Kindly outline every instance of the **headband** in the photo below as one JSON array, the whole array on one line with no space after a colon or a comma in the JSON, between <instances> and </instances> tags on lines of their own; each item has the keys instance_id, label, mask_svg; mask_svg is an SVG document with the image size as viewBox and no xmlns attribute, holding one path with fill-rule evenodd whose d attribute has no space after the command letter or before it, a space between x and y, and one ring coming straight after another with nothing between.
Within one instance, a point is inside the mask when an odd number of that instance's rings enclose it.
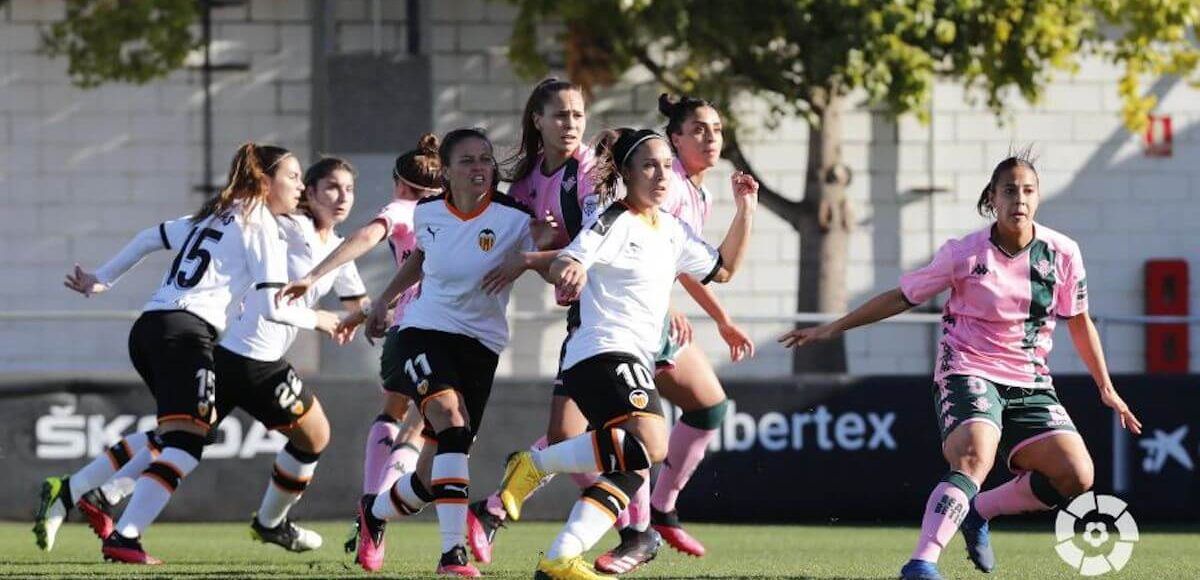
<instances>
[{"instance_id":1,"label":"headband","mask_svg":"<svg viewBox=\"0 0 1200 580\"><path fill-rule=\"evenodd\" d=\"M623 166L638 146L647 141L655 138L662 139L662 136L653 130L644 129L636 132L632 135L633 142L625 151L618 162L618 166Z\"/></svg>"}]
</instances>

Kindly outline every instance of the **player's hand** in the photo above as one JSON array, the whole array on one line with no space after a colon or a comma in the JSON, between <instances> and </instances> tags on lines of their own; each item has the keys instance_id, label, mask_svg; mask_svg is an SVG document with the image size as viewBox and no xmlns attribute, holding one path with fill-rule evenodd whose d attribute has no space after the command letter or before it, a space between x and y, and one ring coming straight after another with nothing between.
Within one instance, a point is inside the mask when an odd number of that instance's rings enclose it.
<instances>
[{"instance_id":1,"label":"player's hand","mask_svg":"<svg viewBox=\"0 0 1200 580\"><path fill-rule=\"evenodd\" d=\"M556 297L559 303L568 303L578 300L587 279L586 269L579 263L569 259L567 266L563 267L555 284L556 288Z\"/></svg>"},{"instance_id":2,"label":"player's hand","mask_svg":"<svg viewBox=\"0 0 1200 580\"><path fill-rule=\"evenodd\" d=\"M1118 413L1120 420L1121 426L1136 435L1140 435L1142 431L1142 424L1133 413L1128 406L1115 390L1115 388L1110 387L1106 389L1101 389L1100 396L1102 402L1109 407Z\"/></svg>"},{"instance_id":3,"label":"player's hand","mask_svg":"<svg viewBox=\"0 0 1200 580\"><path fill-rule=\"evenodd\" d=\"M336 332L340 321L338 316L331 312L324 310L315 310L317 320L315 329L326 334L330 337L336 340L337 338Z\"/></svg>"},{"instance_id":4,"label":"player's hand","mask_svg":"<svg viewBox=\"0 0 1200 580\"><path fill-rule=\"evenodd\" d=\"M542 251L554 249L558 238L560 227L553 214L548 209L540 219L536 217L531 219L530 227L532 237L537 248Z\"/></svg>"},{"instance_id":5,"label":"player's hand","mask_svg":"<svg viewBox=\"0 0 1200 580\"><path fill-rule=\"evenodd\" d=\"M288 304L292 303L306 295L311 287L315 282L312 278L306 276L288 283L278 291L275 297L276 307L282 306L282 301L286 298Z\"/></svg>"},{"instance_id":6,"label":"player's hand","mask_svg":"<svg viewBox=\"0 0 1200 580\"><path fill-rule=\"evenodd\" d=\"M87 297L107 291L109 288L108 284L101 283L93 273L83 270L79 264L75 264L73 271L67 274L64 281L64 286L70 289L80 293Z\"/></svg>"},{"instance_id":7,"label":"player's hand","mask_svg":"<svg viewBox=\"0 0 1200 580\"><path fill-rule=\"evenodd\" d=\"M693 328L686 315L673 309L668 312L670 335L675 343L681 347L690 343L693 335Z\"/></svg>"},{"instance_id":8,"label":"player's hand","mask_svg":"<svg viewBox=\"0 0 1200 580\"><path fill-rule=\"evenodd\" d=\"M777 340L786 347L800 347L812 343L827 340L836 337L839 333L831 325L822 325L820 326L810 327L792 330Z\"/></svg>"},{"instance_id":9,"label":"player's hand","mask_svg":"<svg viewBox=\"0 0 1200 580\"><path fill-rule=\"evenodd\" d=\"M510 285L527 270L524 252L509 252L502 264L487 273L482 281L482 290L489 295L495 295Z\"/></svg>"},{"instance_id":10,"label":"player's hand","mask_svg":"<svg viewBox=\"0 0 1200 580\"><path fill-rule=\"evenodd\" d=\"M340 320L335 333L335 340L339 345L343 345L352 341L359 326L366 321L366 316L362 311L358 311L348 314Z\"/></svg>"},{"instance_id":11,"label":"player's hand","mask_svg":"<svg viewBox=\"0 0 1200 580\"><path fill-rule=\"evenodd\" d=\"M366 326L365 333L369 340L383 338L389 326L390 316L390 310L381 303L377 303L372 308L370 314L365 322Z\"/></svg>"},{"instance_id":12,"label":"player's hand","mask_svg":"<svg viewBox=\"0 0 1200 580\"><path fill-rule=\"evenodd\" d=\"M751 338L740 328L733 324L726 324L717 326L719 334L729 347L730 351L730 358L732 362L736 363L747 358L753 358L755 351L755 346Z\"/></svg>"},{"instance_id":13,"label":"player's hand","mask_svg":"<svg viewBox=\"0 0 1200 580\"><path fill-rule=\"evenodd\" d=\"M738 209L742 210L748 213L753 213L757 207L759 184L752 175L739 171L735 171L731 177L731 181L735 199Z\"/></svg>"}]
</instances>

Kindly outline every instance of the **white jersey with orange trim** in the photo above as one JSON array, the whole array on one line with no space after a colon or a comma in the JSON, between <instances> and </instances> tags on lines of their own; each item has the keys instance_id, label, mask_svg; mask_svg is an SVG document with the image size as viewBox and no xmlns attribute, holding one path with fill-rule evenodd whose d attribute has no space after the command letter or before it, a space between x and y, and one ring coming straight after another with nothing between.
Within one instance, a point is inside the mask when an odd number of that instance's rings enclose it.
<instances>
[{"instance_id":1,"label":"white jersey with orange trim","mask_svg":"<svg viewBox=\"0 0 1200 580\"><path fill-rule=\"evenodd\" d=\"M503 263L512 252L535 250L530 230L531 212L507 195L495 193L470 214L463 214L452 206L446 193L419 201L413 216L417 248L424 253L421 293L407 306L399 328L420 328L464 335L475 339L494 352L501 353L509 339L506 311L511 285L493 296L481 290L483 276Z\"/></svg>"},{"instance_id":2,"label":"white jersey with orange trim","mask_svg":"<svg viewBox=\"0 0 1200 580\"><path fill-rule=\"evenodd\" d=\"M248 358L266 362L276 361L282 358L293 343L298 333L298 327L271 321L264 316L262 301L249 300L243 304L241 313L234 317L220 343L224 348ZM288 275L293 279L302 277L322 261L340 245L342 238L333 233L325 240L321 240L309 216L295 215L278 219L279 229L286 242ZM305 307L316 308L320 299L331 291L335 291L341 300L351 300L366 297L366 289L354 262L350 261L339 267L332 276L324 276L313 285L300 301Z\"/></svg>"},{"instance_id":3,"label":"white jersey with orange trim","mask_svg":"<svg viewBox=\"0 0 1200 580\"><path fill-rule=\"evenodd\" d=\"M111 285L146 255L157 250L174 250L178 252L159 287L142 310L184 310L196 315L221 332L227 326L227 313L231 303L242 298L251 289L258 290L246 298L264 301L262 311L270 320L309 329L316 327L316 315L311 309L297 306L275 307L273 297L288 279L286 242L273 215L261 203L246 214L239 203L225 211L194 222L190 216L168 221L140 233L116 256L98 270L96 276L103 283Z\"/></svg>"},{"instance_id":4,"label":"white jersey with orange trim","mask_svg":"<svg viewBox=\"0 0 1200 580\"><path fill-rule=\"evenodd\" d=\"M587 269L587 280L580 297L581 325L568 339L562 367L565 371L585 359L604 353L625 353L638 357L647 368L653 368L653 357L661 345L663 326L668 310L672 287L678 274L687 274L707 284L722 265L720 254L677 218L662 210L653 216L653 225L646 217L635 214L621 201L609 206L558 255L577 261Z\"/></svg>"}]
</instances>

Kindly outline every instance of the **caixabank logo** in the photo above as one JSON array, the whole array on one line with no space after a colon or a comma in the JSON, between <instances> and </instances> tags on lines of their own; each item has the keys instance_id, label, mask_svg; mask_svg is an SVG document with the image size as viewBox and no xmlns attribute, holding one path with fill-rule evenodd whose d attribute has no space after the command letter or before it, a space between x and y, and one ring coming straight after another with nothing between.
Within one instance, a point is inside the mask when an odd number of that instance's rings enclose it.
<instances>
[{"instance_id":1,"label":"caixabank logo","mask_svg":"<svg viewBox=\"0 0 1200 580\"><path fill-rule=\"evenodd\" d=\"M1138 527L1125 502L1117 497L1087 492L1074 499L1066 508L1058 512L1055 529L1057 541L1056 550L1061 559L1084 576L1097 576L1122 570L1130 560L1135 545L1139 539Z\"/></svg>"}]
</instances>

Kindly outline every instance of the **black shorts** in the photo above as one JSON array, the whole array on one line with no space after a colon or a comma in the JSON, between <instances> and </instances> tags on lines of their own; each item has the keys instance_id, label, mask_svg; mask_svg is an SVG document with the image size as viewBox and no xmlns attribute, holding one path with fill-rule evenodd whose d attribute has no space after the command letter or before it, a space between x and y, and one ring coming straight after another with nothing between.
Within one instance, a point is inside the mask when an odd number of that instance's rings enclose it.
<instances>
[{"instance_id":1,"label":"black shorts","mask_svg":"<svg viewBox=\"0 0 1200 580\"><path fill-rule=\"evenodd\" d=\"M642 364L638 357L623 353L603 353L581 361L565 371L563 375L565 388L593 429L599 429L624 420L633 415L650 415L663 417L660 395L654 384L653 373Z\"/></svg>"},{"instance_id":2,"label":"black shorts","mask_svg":"<svg viewBox=\"0 0 1200 580\"><path fill-rule=\"evenodd\" d=\"M156 400L158 420L189 419L204 427L210 426L216 418L213 350L218 334L215 328L199 317L187 311L145 311L133 325L129 338L129 349L131 361Z\"/></svg>"},{"instance_id":3,"label":"black shorts","mask_svg":"<svg viewBox=\"0 0 1200 580\"><path fill-rule=\"evenodd\" d=\"M578 302L572 302L568 310L567 317L566 334L561 345L558 362L558 369L554 381L552 394L555 396L562 396L567 397L569 395L564 385L562 364L566 355L567 344L575 332L581 324L580 307Z\"/></svg>"},{"instance_id":4,"label":"black shorts","mask_svg":"<svg viewBox=\"0 0 1200 580\"><path fill-rule=\"evenodd\" d=\"M217 422L226 417L235 408L241 408L269 429L278 429L291 427L312 408L315 398L310 388L306 389L291 365L284 359L267 362L246 357L218 345L214 353L217 380L216 403L218 413Z\"/></svg>"},{"instance_id":5,"label":"black shorts","mask_svg":"<svg viewBox=\"0 0 1200 580\"><path fill-rule=\"evenodd\" d=\"M452 390L457 391L463 399L468 413L471 433L477 435L490 394L499 356L477 340L464 335L417 328L389 329L381 357L381 378L385 390L405 395L415 400L424 417L425 402ZM423 434L428 438L435 436L427 420Z\"/></svg>"}]
</instances>

